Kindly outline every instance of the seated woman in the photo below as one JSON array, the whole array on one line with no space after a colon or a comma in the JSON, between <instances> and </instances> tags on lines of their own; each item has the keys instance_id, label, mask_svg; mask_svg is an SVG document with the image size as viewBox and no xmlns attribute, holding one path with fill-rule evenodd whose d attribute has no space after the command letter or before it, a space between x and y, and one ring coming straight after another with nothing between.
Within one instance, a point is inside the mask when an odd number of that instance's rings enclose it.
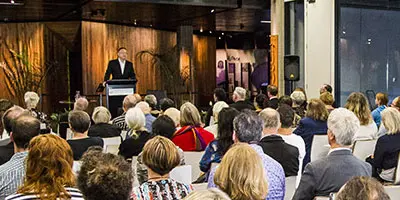
<instances>
[{"instance_id":1,"label":"seated woman","mask_svg":"<svg viewBox=\"0 0 400 200\"><path fill-rule=\"evenodd\" d=\"M99 137L104 138L120 136L121 135L121 131L118 127L111 124L110 123L111 118L111 114L107 108L102 106L100 106L95 108L92 115L92 119L95 124L90 127L88 132L88 136L93 137Z\"/></svg>"},{"instance_id":2,"label":"seated woman","mask_svg":"<svg viewBox=\"0 0 400 200\"><path fill-rule=\"evenodd\" d=\"M370 177L362 176L357 176L359 177L354 177L347 182L340 190L337 194L335 198L335 200L357 200L361 199L368 200L390 200L390 196L386 193L384 188L382 184L375 179Z\"/></svg>"},{"instance_id":3,"label":"seated woman","mask_svg":"<svg viewBox=\"0 0 400 200\"><path fill-rule=\"evenodd\" d=\"M203 128L207 131L211 133L216 137L218 136L218 116L220 112L223 108L226 108L230 106L223 101L219 101L215 103L212 110L213 116L213 121L211 125L207 127Z\"/></svg>"},{"instance_id":4,"label":"seated woman","mask_svg":"<svg viewBox=\"0 0 400 200\"><path fill-rule=\"evenodd\" d=\"M148 181L142 184L141 186L134 188L130 198L134 200L155 199L171 200L182 199L188 195L193 189L191 185L187 185L176 181L170 178L169 175L170 171L180 164L180 159L178 151L175 145L168 139L164 137L160 136L155 136L154 138L148 141L143 149L143 153L142 156L144 164L147 166L148 172Z\"/></svg>"},{"instance_id":5,"label":"seated woman","mask_svg":"<svg viewBox=\"0 0 400 200\"><path fill-rule=\"evenodd\" d=\"M189 102L182 104L180 110L181 116L180 120L180 124L182 128L176 132L172 138L172 141L184 151L204 151L207 146L214 138L213 134L205 130L201 126L201 119L200 114L198 110L194 105Z\"/></svg>"},{"instance_id":6,"label":"seated woman","mask_svg":"<svg viewBox=\"0 0 400 200\"><path fill-rule=\"evenodd\" d=\"M303 161L303 170L305 166L310 162L311 148L312 143L314 135L327 134L327 121L329 114L328 110L325 108L325 104L319 99L311 99L307 106L307 110L305 118L301 119L299 125L293 133L302 137L305 143L306 147L306 154Z\"/></svg>"},{"instance_id":7,"label":"seated woman","mask_svg":"<svg viewBox=\"0 0 400 200\"><path fill-rule=\"evenodd\" d=\"M220 190L216 188L209 188L211 189L203 190L198 190L190 193L184 200L200 200L198 199L205 200L231 200L231 198L226 194Z\"/></svg>"},{"instance_id":8,"label":"seated woman","mask_svg":"<svg viewBox=\"0 0 400 200\"><path fill-rule=\"evenodd\" d=\"M350 94L345 105L345 108L351 111L356 115L360 122L360 128L356 134L355 137L356 140L365 139L373 139L377 138L378 128L373 120L369 106L369 104L367 98L362 93L358 92L353 92L355 93Z\"/></svg>"},{"instance_id":9,"label":"seated woman","mask_svg":"<svg viewBox=\"0 0 400 200\"><path fill-rule=\"evenodd\" d=\"M37 106L40 100L40 99L39 95L35 92L29 91L24 94L24 98L26 106L27 111L34 117L38 119L41 123L45 125L45 127L42 127L41 125L41 133L50 133L51 131L49 125L48 126L47 116L46 114L37 110Z\"/></svg>"},{"instance_id":10,"label":"seated woman","mask_svg":"<svg viewBox=\"0 0 400 200\"><path fill-rule=\"evenodd\" d=\"M98 149L91 147L83 156L81 160L82 164L77 178L78 186L82 192L85 200L126 200L129 198L132 187L132 179L133 179L131 167L129 163L125 161L122 157L107 153L103 153L101 148Z\"/></svg>"},{"instance_id":11,"label":"seated woman","mask_svg":"<svg viewBox=\"0 0 400 200\"><path fill-rule=\"evenodd\" d=\"M138 156L142 150L147 141L153 137L153 134L149 133L145 128L145 124L146 122L144 113L140 109L135 107L136 108L131 108L127 111L125 116L125 120L127 124L130 129L127 134L127 139L122 142L119 148L119 154L123 156L126 159L130 159L134 156Z\"/></svg>"},{"instance_id":12,"label":"seated woman","mask_svg":"<svg viewBox=\"0 0 400 200\"><path fill-rule=\"evenodd\" d=\"M214 181L218 188L226 193L234 200L250 199L257 200L266 199L268 192L268 185L265 173L262 166L263 164L260 157L254 149L247 144L237 144L228 150L215 172Z\"/></svg>"},{"instance_id":13,"label":"seated woman","mask_svg":"<svg viewBox=\"0 0 400 200\"><path fill-rule=\"evenodd\" d=\"M82 111L77 111L75 110L70 112L68 117L69 125L73 133L73 138L67 141L71 148L73 152L73 156L74 160L79 160L89 147L94 146L98 146L103 147L104 143L104 141L99 137L88 137L88 131L91 121L90 123L90 118L88 114L86 112Z\"/></svg>"},{"instance_id":14,"label":"seated woman","mask_svg":"<svg viewBox=\"0 0 400 200\"><path fill-rule=\"evenodd\" d=\"M300 116L302 118L304 118L306 113L307 102L307 98L305 95L304 89L300 88L297 88L290 96L293 101L293 103L292 107L296 114Z\"/></svg>"},{"instance_id":15,"label":"seated woman","mask_svg":"<svg viewBox=\"0 0 400 200\"><path fill-rule=\"evenodd\" d=\"M153 135L156 135L165 137L169 139L170 139L176 130L174 122L171 118L166 115L161 115L153 122L152 127L152 131ZM148 180L147 168L143 162L142 155L142 153L140 153L137 158L136 172L138 181L139 181L140 185ZM180 157L180 165L185 165L184 154L182 150L179 147L175 147L178 149Z\"/></svg>"},{"instance_id":16,"label":"seated woman","mask_svg":"<svg viewBox=\"0 0 400 200\"><path fill-rule=\"evenodd\" d=\"M202 172L207 173L209 172L211 167L212 163L220 163L223 156L226 153L233 143L232 134L233 136L233 121L236 116L241 113L234 108L229 108L223 108L220 112L218 116L218 135L217 139L213 141L208 145L200 162L200 168Z\"/></svg>"},{"instance_id":17,"label":"seated woman","mask_svg":"<svg viewBox=\"0 0 400 200\"><path fill-rule=\"evenodd\" d=\"M334 101L333 95L332 94L328 92L325 92L320 95L320 100L324 103L326 108L327 108L328 112L331 113L335 108L333 107Z\"/></svg>"},{"instance_id":18,"label":"seated woman","mask_svg":"<svg viewBox=\"0 0 400 200\"><path fill-rule=\"evenodd\" d=\"M82 195L78 189L71 188L75 186L75 177L72 170L73 160L73 154L71 148L65 140L55 135L50 134L38 135L30 141L29 147L29 152L26 161L26 173L23 185L17 190L17 194L6 197L7 200L20 200L53 199L62 199L83 200Z\"/></svg>"},{"instance_id":19,"label":"seated woman","mask_svg":"<svg viewBox=\"0 0 400 200\"><path fill-rule=\"evenodd\" d=\"M400 113L395 108L389 107L382 111L381 115L382 117L382 122L384 127L388 131L386 135L381 136L377 141L375 148L374 155L366 159L371 164L373 168L373 177L386 181L392 182L394 179L395 171L398 161L400 150Z\"/></svg>"}]
</instances>

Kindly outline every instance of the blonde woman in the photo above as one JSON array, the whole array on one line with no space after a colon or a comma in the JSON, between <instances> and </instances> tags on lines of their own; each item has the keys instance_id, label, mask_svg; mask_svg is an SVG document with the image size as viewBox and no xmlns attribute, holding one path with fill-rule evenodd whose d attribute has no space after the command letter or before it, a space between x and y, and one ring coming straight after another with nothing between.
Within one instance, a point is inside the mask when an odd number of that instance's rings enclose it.
<instances>
[{"instance_id":1,"label":"blonde woman","mask_svg":"<svg viewBox=\"0 0 400 200\"><path fill-rule=\"evenodd\" d=\"M367 98L362 93L358 92L354 92L349 96L346 103L345 108L353 112L357 117L360 121L360 128L358 132L356 133L355 138L356 140L363 139L372 139L377 138L378 127L376 125L373 120L370 109L369 108L369 104Z\"/></svg>"},{"instance_id":2,"label":"blonde woman","mask_svg":"<svg viewBox=\"0 0 400 200\"><path fill-rule=\"evenodd\" d=\"M234 200L259 200L266 199L268 192L268 185L264 171L262 162L260 157L254 149L247 144L240 143L233 146L225 155L222 160L221 164L217 167L214 178L214 182L219 188L230 196Z\"/></svg>"},{"instance_id":3,"label":"blonde woman","mask_svg":"<svg viewBox=\"0 0 400 200\"><path fill-rule=\"evenodd\" d=\"M103 138L120 136L121 132L119 128L117 126L110 124L111 116L111 114L107 108L102 106L100 106L95 108L92 115L92 119L94 123L89 129L88 134L88 136L93 137L99 137Z\"/></svg>"},{"instance_id":4,"label":"blonde woman","mask_svg":"<svg viewBox=\"0 0 400 200\"><path fill-rule=\"evenodd\" d=\"M202 125L200 114L197 108L191 103L187 102L182 105L180 109L180 113L181 115L180 120L180 124L182 128L176 132L172 138L172 141L184 151L204 151L207 146L210 142L214 140L214 135L211 133L203 129L201 125Z\"/></svg>"},{"instance_id":5,"label":"blonde woman","mask_svg":"<svg viewBox=\"0 0 400 200\"><path fill-rule=\"evenodd\" d=\"M394 180L395 171L397 164L399 156L400 148L400 113L396 108L389 107L381 112L382 117L382 121L383 125L387 131L387 134L380 137L376 144L374 153L372 157L367 159L368 163L369 161L373 167L373 177L384 180L390 182Z\"/></svg>"},{"instance_id":6,"label":"blonde woman","mask_svg":"<svg viewBox=\"0 0 400 200\"><path fill-rule=\"evenodd\" d=\"M183 200L198 200L200 199L203 200L231 200L231 198L226 194L220 190L216 188L209 188L211 189L203 190L198 190L191 193Z\"/></svg>"},{"instance_id":7,"label":"blonde woman","mask_svg":"<svg viewBox=\"0 0 400 200\"><path fill-rule=\"evenodd\" d=\"M145 125L146 121L145 116L141 109L135 107L130 109L126 112L125 119L126 123L130 129L129 128L127 139L122 142L119 148L119 154L123 156L126 159L130 159L134 156L138 156L142 150L146 142L154 136L146 130Z\"/></svg>"},{"instance_id":8,"label":"blonde woman","mask_svg":"<svg viewBox=\"0 0 400 200\"><path fill-rule=\"evenodd\" d=\"M327 134L327 121L329 114L328 110L326 108L324 103L319 99L311 99L307 106L307 111L305 117L300 122L296 129L293 133L302 137L305 143L306 147L306 154L303 161L303 169L310 161L311 145L313 140L313 136L316 135Z\"/></svg>"},{"instance_id":9,"label":"blonde woman","mask_svg":"<svg viewBox=\"0 0 400 200\"><path fill-rule=\"evenodd\" d=\"M328 92L325 92L320 95L321 102L322 101L325 105L325 106L327 109L329 113L335 109L333 106L334 102L334 99L332 94Z\"/></svg>"}]
</instances>

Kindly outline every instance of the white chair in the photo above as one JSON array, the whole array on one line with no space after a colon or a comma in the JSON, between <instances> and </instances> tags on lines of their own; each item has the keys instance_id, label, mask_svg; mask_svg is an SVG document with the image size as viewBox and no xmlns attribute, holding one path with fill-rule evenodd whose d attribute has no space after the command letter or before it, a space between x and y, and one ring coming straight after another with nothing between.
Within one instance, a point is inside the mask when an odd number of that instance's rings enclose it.
<instances>
[{"instance_id":1,"label":"white chair","mask_svg":"<svg viewBox=\"0 0 400 200\"><path fill-rule=\"evenodd\" d=\"M395 171L394 184L396 185L400 185L400 153L399 156L397 166Z\"/></svg>"},{"instance_id":2,"label":"white chair","mask_svg":"<svg viewBox=\"0 0 400 200\"><path fill-rule=\"evenodd\" d=\"M80 170L82 163L81 161L73 161L73 167L72 168L75 175L78 175L78 173Z\"/></svg>"},{"instance_id":3,"label":"white chair","mask_svg":"<svg viewBox=\"0 0 400 200\"><path fill-rule=\"evenodd\" d=\"M356 140L353 146L353 155L363 161L365 161L366 158L374 153L375 147L377 140Z\"/></svg>"},{"instance_id":4,"label":"white chair","mask_svg":"<svg viewBox=\"0 0 400 200\"><path fill-rule=\"evenodd\" d=\"M331 198L322 196L318 196L313 199L315 200L331 200L329 199Z\"/></svg>"},{"instance_id":5,"label":"white chair","mask_svg":"<svg viewBox=\"0 0 400 200\"><path fill-rule=\"evenodd\" d=\"M103 138L104 145L103 148L103 152L107 152L106 151L109 145L110 146L119 146L121 143L121 137L119 136L115 136L117 137Z\"/></svg>"},{"instance_id":6,"label":"white chair","mask_svg":"<svg viewBox=\"0 0 400 200\"><path fill-rule=\"evenodd\" d=\"M0 146L4 146L8 145L11 141L11 139L9 138L4 138L6 139L1 139L0 142Z\"/></svg>"},{"instance_id":7,"label":"white chair","mask_svg":"<svg viewBox=\"0 0 400 200\"><path fill-rule=\"evenodd\" d=\"M390 199L394 200L399 199L400 195L400 186L384 186L384 188L387 194L389 195Z\"/></svg>"},{"instance_id":8,"label":"white chair","mask_svg":"<svg viewBox=\"0 0 400 200\"><path fill-rule=\"evenodd\" d=\"M126 139L127 135L127 131L123 130L122 132L121 130L121 136L123 141Z\"/></svg>"},{"instance_id":9,"label":"white chair","mask_svg":"<svg viewBox=\"0 0 400 200\"><path fill-rule=\"evenodd\" d=\"M293 176L289 177L286 177L285 180L286 185L285 198L283 199L287 200L291 200L293 197L296 190L296 186L297 176Z\"/></svg>"},{"instance_id":10,"label":"white chair","mask_svg":"<svg viewBox=\"0 0 400 200\"><path fill-rule=\"evenodd\" d=\"M73 138L73 133L71 129L69 128L67 128L66 139L67 140L69 140Z\"/></svg>"},{"instance_id":11,"label":"white chair","mask_svg":"<svg viewBox=\"0 0 400 200\"><path fill-rule=\"evenodd\" d=\"M195 191L198 191L207 190L208 183L200 183L198 184L192 184L193 187Z\"/></svg>"},{"instance_id":12,"label":"white chair","mask_svg":"<svg viewBox=\"0 0 400 200\"><path fill-rule=\"evenodd\" d=\"M119 145L108 145L104 148L106 148L105 151L105 153L110 153L116 155L118 155L119 149Z\"/></svg>"},{"instance_id":13,"label":"white chair","mask_svg":"<svg viewBox=\"0 0 400 200\"><path fill-rule=\"evenodd\" d=\"M132 165L132 170L134 174L133 185L133 187L137 187L140 186L139 182L137 178L137 174L136 176L137 172L136 173L137 166L136 168L137 162L137 156L133 156L132 159L131 163Z\"/></svg>"},{"instance_id":14,"label":"white chair","mask_svg":"<svg viewBox=\"0 0 400 200\"><path fill-rule=\"evenodd\" d=\"M175 180L182 183L187 184L191 184L192 182L192 166L188 165L181 165L183 166L178 166L173 169L170 173L170 177Z\"/></svg>"},{"instance_id":15,"label":"white chair","mask_svg":"<svg viewBox=\"0 0 400 200\"><path fill-rule=\"evenodd\" d=\"M311 162L327 156L328 152L329 152L330 146L328 142L328 138L327 135L314 135L313 138L313 140L311 148L311 154L310 156Z\"/></svg>"},{"instance_id":16,"label":"white chair","mask_svg":"<svg viewBox=\"0 0 400 200\"><path fill-rule=\"evenodd\" d=\"M184 156L185 162L186 165L190 165L192 168L191 172L192 177L192 181L195 181L200 176L201 172L200 168L199 163L204 153L204 151L200 152L184 152Z\"/></svg>"}]
</instances>

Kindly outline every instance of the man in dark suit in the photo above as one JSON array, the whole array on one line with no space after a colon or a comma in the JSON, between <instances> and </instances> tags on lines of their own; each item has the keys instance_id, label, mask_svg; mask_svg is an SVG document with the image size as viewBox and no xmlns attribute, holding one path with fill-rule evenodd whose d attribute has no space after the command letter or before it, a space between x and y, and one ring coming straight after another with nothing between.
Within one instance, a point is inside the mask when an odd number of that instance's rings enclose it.
<instances>
[{"instance_id":1,"label":"man in dark suit","mask_svg":"<svg viewBox=\"0 0 400 200\"><path fill-rule=\"evenodd\" d=\"M277 96L278 94L278 89L277 87L272 85L268 85L267 90L267 95L269 99L268 104L267 102L267 107L271 108L276 109L278 108L279 100Z\"/></svg>"},{"instance_id":2,"label":"man in dark suit","mask_svg":"<svg viewBox=\"0 0 400 200\"><path fill-rule=\"evenodd\" d=\"M104 80L104 82L110 79L110 75L112 75L112 79L136 79L136 77L132 62L126 60L127 58L127 51L125 47L120 47L118 50L118 59L113 60L109 61L107 69L105 73Z\"/></svg>"},{"instance_id":3,"label":"man in dark suit","mask_svg":"<svg viewBox=\"0 0 400 200\"><path fill-rule=\"evenodd\" d=\"M246 101L246 91L244 88L240 87L236 87L233 93L232 100L236 103L234 103L229 106L232 107L240 111L245 110L243 109L255 110L255 108L253 104L252 104L248 101Z\"/></svg>"},{"instance_id":4,"label":"man in dark suit","mask_svg":"<svg viewBox=\"0 0 400 200\"><path fill-rule=\"evenodd\" d=\"M331 149L326 157L307 164L298 187L292 200L311 200L318 196L329 196L330 193L338 192L341 187L354 176L372 176L372 169L371 165L353 156L351 150L351 146L353 143L355 133L359 130L360 122L353 112L343 108L339 108L331 112L331 113L328 119L328 138Z\"/></svg>"}]
</instances>

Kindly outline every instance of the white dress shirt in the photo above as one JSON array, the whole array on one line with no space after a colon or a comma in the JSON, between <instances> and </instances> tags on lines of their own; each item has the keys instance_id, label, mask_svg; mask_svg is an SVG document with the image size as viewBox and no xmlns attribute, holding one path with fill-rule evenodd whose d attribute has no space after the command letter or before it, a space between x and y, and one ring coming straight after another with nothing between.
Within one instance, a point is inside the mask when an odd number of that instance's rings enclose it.
<instances>
[{"instance_id":1,"label":"white dress shirt","mask_svg":"<svg viewBox=\"0 0 400 200\"><path fill-rule=\"evenodd\" d=\"M124 60L122 60L118 58L121 69L121 74L124 74L124 70L126 61Z\"/></svg>"}]
</instances>

